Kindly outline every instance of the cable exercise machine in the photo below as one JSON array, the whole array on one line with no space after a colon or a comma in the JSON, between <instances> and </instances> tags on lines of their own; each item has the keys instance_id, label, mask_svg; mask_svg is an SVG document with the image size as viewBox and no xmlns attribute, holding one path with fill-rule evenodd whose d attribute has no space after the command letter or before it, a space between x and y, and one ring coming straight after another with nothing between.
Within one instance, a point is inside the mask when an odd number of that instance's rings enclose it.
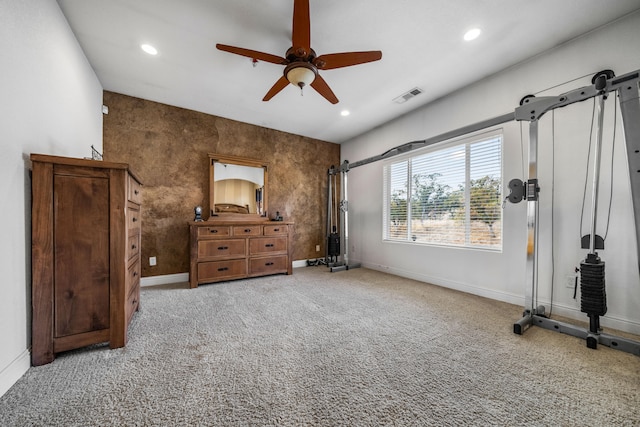
<instances>
[{"instance_id":1,"label":"cable exercise machine","mask_svg":"<svg viewBox=\"0 0 640 427\"><path fill-rule=\"evenodd\" d=\"M600 317L607 313L605 282L605 262L600 259L596 250L604 248L603 240L596 233L597 210L604 112L605 102L610 94L617 94L623 119L636 232L636 244L640 255L640 106L639 93L640 71L635 71L616 78L612 70L603 70L592 77L592 85L580 88L555 97L524 97L515 112L515 120L529 121L529 165L528 180L524 182L514 179L508 184L511 191L507 199L514 204L527 199L527 225L528 231L526 269L526 280L529 288L525 297L525 308L522 318L513 324L514 333L521 334L532 325L585 339L588 348L595 349L600 344L640 356L640 342L603 333L600 324ZM538 266L537 261L538 249L539 192L537 163L538 151L538 121L546 112L595 97L597 106L596 137L594 152L589 234L581 239L581 248L589 250L586 258L580 265L581 312L586 313L589 319L589 329L547 318L545 306L537 305Z\"/></svg>"},{"instance_id":2,"label":"cable exercise machine","mask_svg":"<svg viewBox=\"0 0 640 427\"><path fill-rule=\"evenodd\" d=\"M345 160L339 168L329 168L329 194L327 236L337 236L330 216L337 211L331 188L335 183L336 175L341 174L340 228L337 245L343 250L342 262L334 250L330 251L328 243L326 260L335 255L337 262L331 268L332 272L356 267L348 264L348 219L347 174L350 169L389 158L454 138L512 121L529 122L529 163L528 178L525 182L514 178L509 184L510 193L506 199L513 204L527 200L527 248L525 276L526 284L530 285L526 293L523 317L512 325L514 333L521 334L531 326L537 326L585 339L589 348L595 349L600 344L640 356L640 342L603 333L600 327L600 317L606 313L606 301L604 264L595 251L602 248L602 239L595 234L602 134L605 101L610 94L617 94L623 121L631 187L637 248L640 256L640 69L615 78L613 71L605 70L593 75L592 84L557 96L536 97L532 95L524 97L515 111L453 130L427 139L409 142L393 148L379 155L351 163ZM584 237L581 243L589 252L586 259L581 263L581 311L586 313L590 321L589 330L568 323L552 320L545 315L546 307L537 305L537 281L538 229L539 211L538 202L540 190L538 183L538 124L541 117L547 112L596 97L598 107L597 136L594 160L590 234ZM640 261L638 267L640 273Z\"/></svg>"},{"instance_id":3,"label":"cable exercise machine","mask_svg":"<svg viewBox=\"0 0 640 427\"><path fill-rule=\"evenodd\" d=\"M348 235L348 210L347 187L347 174L349 170L349 164L346 160L340 168L331 167L328 171L328 197L327 220L327 240L325 261L331 272L342 271L355 268L359 268L360 264L349 264ZM338 195L337 182L340 176L340 192ZM340 194L341 199L339 205L335 202Z\"/></svg>"},{"instance_id":4,"label":"cable exercise machine","mask_svg":"<svg viewBox=\"0 0 640 427\"><path fill-rule=\"evenodd\" d=\"M327 187L328 191L327 196L328 203L327 210L327 239L325 259L325 264L331 268L339 263L339 257L341 253L340 243L341 241L340 235L338 232L339 211L336 203L336 199L339 195L337 185L338 176L336 172L336 168L332 165L328 172L328 178Z\"/></svg>"}]
</instances>

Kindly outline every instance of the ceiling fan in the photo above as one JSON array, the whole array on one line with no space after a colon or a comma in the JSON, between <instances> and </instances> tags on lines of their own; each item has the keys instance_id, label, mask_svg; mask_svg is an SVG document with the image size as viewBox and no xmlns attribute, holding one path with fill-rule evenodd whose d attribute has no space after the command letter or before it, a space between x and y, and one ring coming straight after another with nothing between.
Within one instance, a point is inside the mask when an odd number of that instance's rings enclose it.
<instances>
[{"instance_id":1,"label":"ceiling fan","mask_svg":"<svg viewBox=\"0 0 640 427\"><path fill-rule=\"evenodd\" d=\"M251 58L255 61L260 60L271 63L285 65L283 76L277 81L262 100L267 102L283 89L290 83L303 89L308 84L332 104L338 103L338 99L323 78L319 75L318 70L327 70L351 66L380 60L382 56L382 51L349 52L328 54L317 56L315 52L310 45L310 23L309 0L294 0L293 16L292 45L286 52L284 58L279 56L252 50L221 44L216 44L217 49Z\"/></svg>"}]
</instances>

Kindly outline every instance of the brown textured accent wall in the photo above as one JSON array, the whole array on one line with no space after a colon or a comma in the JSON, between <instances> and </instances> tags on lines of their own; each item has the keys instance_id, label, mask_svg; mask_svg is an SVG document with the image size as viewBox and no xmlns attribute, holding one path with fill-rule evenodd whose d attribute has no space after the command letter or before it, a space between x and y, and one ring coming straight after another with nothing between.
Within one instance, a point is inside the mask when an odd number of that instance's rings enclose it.
<instances>
[{"instance_id":1,"label":"brown textured accent wall","mask_svg":"<svg viewBox=\"0 0 640 427\"><path fill-rule=\"evenodd\" d=\"M340 163L340 146L335 144L141 99L105 91L104 103L109 109L109 114L104 116L104 137L103 144L105 161L127 162L143 182L142 265L143 277L189 272L189 236L187 222L193 220L193 207L202 205L206 214L209 205L208 186L208 152L254 158L269 162L269 215L279 210L286 220L295 221L294 260L316 258L324 254L326 227L326 194L327 168ZM157 266L149 267L149 256L157 256ZM317 244L321 244L321 252L314 251Z\"/></svg>"}]
</instances>

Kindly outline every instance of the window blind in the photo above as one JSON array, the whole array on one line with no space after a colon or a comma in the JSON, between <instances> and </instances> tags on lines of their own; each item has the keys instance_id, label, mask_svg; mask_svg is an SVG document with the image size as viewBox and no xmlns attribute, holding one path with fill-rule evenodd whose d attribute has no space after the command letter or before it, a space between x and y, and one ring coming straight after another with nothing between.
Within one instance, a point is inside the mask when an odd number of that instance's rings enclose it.
<instances>
[{"instance_id":1,"label":"window blind","mask_svg":"<svg viewBox=\"0 0 640 427\"><path fill-rule=\"evenodd\" d=\"M419 152L410 157L388 163L384 169L385 201L383 238L390 240L407 241L419 243L500 249L502 244L501 234L502 214L501 206L502 194L501 174L502 164L502 134L493 134L485 137L465 140L443 148Z\"/></svg>"}]
</instances>

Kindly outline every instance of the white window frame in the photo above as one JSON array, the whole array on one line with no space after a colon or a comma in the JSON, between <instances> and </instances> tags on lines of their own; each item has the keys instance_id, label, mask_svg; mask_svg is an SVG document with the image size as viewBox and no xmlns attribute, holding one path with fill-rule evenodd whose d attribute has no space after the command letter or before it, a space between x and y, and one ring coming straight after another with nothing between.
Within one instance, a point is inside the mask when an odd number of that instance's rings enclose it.
<instances>
[{"instance_id":1,"label":"white window frame","mask_svg":"<svg viewBox=\"0 0 640 427\"><path fill-rule=\"evenodd\" d=\"M499 229L492 228L493 232L499 235L499 243L487 244L474 243L471 239L471 209L470 205L471 179L479 179L471 177L471 147L475 144L498 140L500 157L499 162L499 176L491 178L499 180L498 208L502 202L504 189L503 180L504 136L502 127L500 128L440 143L386 160L383 164L383 220L382 234L383 241L405 243L421 245L457 247L468 249L480 249L501 252L503 244L502 226L503 222L503 210L499 208ZM464 146L464 155L465 159L464 170L464 243L439 242L420 240L416 240L412 227L413 221L405 220L406 236L403 231L401 236L393 236L391 220L391 167L406 162L406 196L402 199L406 204L406 218L413 218L411 210L412 205L411 198L413 191L413 174L411 168L413 160L422 156L442 152Z\"/></svg>"}]
</instances>

